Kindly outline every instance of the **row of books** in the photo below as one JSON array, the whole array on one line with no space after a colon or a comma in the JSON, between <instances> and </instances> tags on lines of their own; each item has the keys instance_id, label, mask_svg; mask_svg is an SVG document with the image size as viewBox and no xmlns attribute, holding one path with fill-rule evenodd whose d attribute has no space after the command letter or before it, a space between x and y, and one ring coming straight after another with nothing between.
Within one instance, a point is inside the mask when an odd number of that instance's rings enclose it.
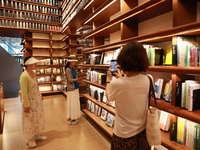
<instances>
[{"instance_id":1,"label":"row of books","mask_svg":"<svg viewBox=\"0 0 200 150\"><path fill-rule=\"evenodd\" d=\"M190 80L187 80L183 81L177 81L176 84L176 106L184 108L188 110L189 111L193 111L199 109L200 109L199 101L200 99L200 81Z\"/></svg>"},{"instance_id":2,"label":"row of books","mask_svg":"<svg viewBox=\"0 0 200 150\"><path fill-rule=\"evenodd\" d=\"M83 0L79 1L79 4L77 5L75 5L77 1L75 0L71 0L73 1L69 4L71 5L66 4L68 3L65 4L69 6L68 8L69 9L64 9L64 10L62 14L63 18L61 19L65 19L65 15L66 16L68 16L66 19L67 20L62 20L66 23L63 24L64 29L66 27L71 20L72 18L73 20L73 17L77 14L79 10L83 8L83 6L90 0ZM73 10L72 12L70 8L71 8L75 7L73 6L76 6ZM62 7L64 8L64 6Z\"/></svg>"},{"instance_id":3,"label":"row of books","mask_svg":"<svg viewBox=\"0 0 200 150\"><path fill-rule=\"evenodd\" d=\"M106 93L105 90L91 85L90 84L89 91L90 96L100 102L107 104L108 106L115 107L115 101L108 101L106 97Z\"/></svg>"},{"instance_id":4,"label":"row of books","mask_svg":"<svg viewBox=\"0 0 200 150\"><path fill-rule=\"evenodd\" d=\"M61 6L62 2L63 1L53 0L24 0L20 2L17 2L9 0L1 0L0 2L0 6L7 7L11 7L13 4L13 6L15 5L19 6L15 8L22 9L23 9L23 7L25 3L23 3L23 1L28 2L39 3L45 5L60 6Z\"/></svg>"},{"instance_id":5,"label":"row of books","mask_svg":"<svg viewBox=\"0 0 200 150\"><path fill-rule=\"evenodd\" d=\"M36 21L48 22L57 23L61 23L62 19L61 21L61 17L56 16L55 18L55 16L51 16L38 14L23 12L15 11L0 9L0 16L12 18L17 19L31 20Z\"/></svg>"},{"instance_id":6,"label":"row of books","mask_svg":"<svg viewBox=\"0 0 200 150\"><path fill-rule=\"evenodd\" d=\"M91 65L95 64L99 64L110 65L111 60L117 59L117 57L121 49L122 48L117 48L119 49L109 51L103 52L100 54L90 54L88 60L87 64L93 64Z\"/></svg>"},{"instance_id":7,"label":"row of books","mask_svg":"<svg viewBox=\"0 0 200 150\"><path fill-rule=\"evenodd\" d=\"M200 148L200 124L190 121L180 117L179 116L177 122L173 122L171 125L170 130L170 140L175 141L181 144L185 145L190 148L194 150L199 150Z\"/></svg>"},{"instance_id":8,"label":"row of books","mask_svg":"<svg viewBox=\"0 0 200 150\"><path fill-rule=\"evenodd\" d=\"M66 86L67 85L61 84L54 84L48 85L44 84L46 85L39 85L39 90L42 91L60 91L65 90Z\"/></svg>"},{"instance_id":9,"label":"row of books","mask_svg":"<svg viewBox=\"0 0 200 150\"><path fill-rule=\"evenodd\" d=\"M100 84L105 84L106 83L106 79L107 75L104 73L99 72L92 70L87 70L87 74L86 79L92 82Z\"/></svg>"},{"instance_id":10,"label":"row of books","mask_svg":"<svg viewBox=\"0 0 200 150\"><path fill-rule=\"evenodd\" d=\"M48 58L46 59L40 60L38 64L39 65L53 65L66 64L66 59L52 59Z\"/></svg>"},{"instance_id":11,"label":"row of books","mask_svg":"<svg viewBox=\"0 0 200 150\"><path fill-rule=\"evenodd\" d=\"M4 6L5 10L7 6L9 11L11 9L9 8L16 9L25 10L30 12L31 11L36 12L52 14L57 15L61 15L62 12L61 9L58 9L47 7L35 5L27 4L16 2L12 2L12 0L9 4L8 2L8 5L6 5Z\"/></svg>"},{"instance_id":12,"label":"row of books","mask_svg":"<svg viewBox=\"0 0 200 150\"><path fill-rule=\"evenodd\" d=\"M56 82L65 81L64 77L60 76L44 76L46 77L41 77L37 78L37 81L40 83L51 82L53 82L56 81L54 82L58 81Z\"/></svg>"},{"instance_id":13,"label":"row of books","mask_svg":"<svg viewBox=\"0 0 200 150\"><path fill-rule=\"evenodd\" d=\"M36 69L36 73L37 75L44 74L51 74L51 73L55 74L64 73L65 72L65 68L63 67L59 68L47 68L43 69L45 68L40 69L38 68Z\"/></svg>"},{"instance_id":14,"label":"row of books","mask_svg":"<svg viewBox=\"0 0 200 150\"><path fill-rule=\"evenodd\" d=\"M149 65L152 66L159 65L163 65L164 63L164 51L163 49L159 47L155 47L151 45L144 45L142 46L146 49L148 58L149 60Z\"/></svg>"},{"instance_id":15,"label":"row of books","mask_svg":"<svg viewBox=\"0 0 200 150\"><path fill-rule=\"evenodd\" d=\"M196 67L200 66L200 48L199 44L195 41L195 37L191 37L177 36L178 37L173 37L172 41L173 47L173 55L172 59L173 61L173 65L189 67Z\"/></svg>"},{"instance_id":16,"label":"row of books","mask_svg":"<svg viewBox=\"0 0 200 150\"><path fill-rule=\"evenodd\" d=\"M7 27L16 28L25 29L40 30L52 31L61 32L62 27L61 26L57 26L45 24L37 23L30 22L18 21L10 20L0 19L0 27Z\"/></svg>"},{"instance_id":17,"label":"row of books","mask_svg":"<svg viewBox=\"0 0 200 150\"><path fill-rule=\"evenodd\" d=\"M112 127L114 126L114 122L115 118L114 115L113 115L105 110L105 109L102 108L89 100L87 100L87 110L88 110L93 113L97 116L98 116L103 120L104 120L107 126Z\"/></svg>"}]
</instances>

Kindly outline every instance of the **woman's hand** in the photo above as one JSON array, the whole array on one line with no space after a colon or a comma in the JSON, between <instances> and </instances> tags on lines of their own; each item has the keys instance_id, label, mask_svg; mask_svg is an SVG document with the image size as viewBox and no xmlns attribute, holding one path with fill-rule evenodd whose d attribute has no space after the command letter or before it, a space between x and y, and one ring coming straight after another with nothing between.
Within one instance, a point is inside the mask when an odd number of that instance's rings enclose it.
<instances>
[{"instance_id":1,"label":"woman's hand","mask_svg":"<svg viewBox=\"0 0 200 150\"><path fill-rule=\"evenodd\" d=\"M29 114L31 109L31 107L25 107L24 110L24 112Z\"/></svg>"},{"instance_id":2,"label":"woman's hand","mask_svg":"<svg viewBox=\"0 0 200 150\"><path fill-rule=\"evenodd\" d=\"M122 76L122 71L118 69L117 68L117 72L114 73L114 76L117 78L121 78Z\"/></svg>"}]
</instances>

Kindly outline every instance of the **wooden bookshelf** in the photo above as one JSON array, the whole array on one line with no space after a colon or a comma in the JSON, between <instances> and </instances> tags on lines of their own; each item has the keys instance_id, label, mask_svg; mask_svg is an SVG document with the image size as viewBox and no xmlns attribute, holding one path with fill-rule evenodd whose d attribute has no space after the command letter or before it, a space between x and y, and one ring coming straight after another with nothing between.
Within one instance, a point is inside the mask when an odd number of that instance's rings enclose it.
<instances>
[{"instance_id":1,"label":"wooden bookshelf","mask_svg":"<svg viewBox=\"0 0 200 150\"><path fill-rule=\"evenodd\" d=\"M104 121L99 117L97 116L93 113L92 113L89 111L85 109L82 109L83 112L91 119L104 131L111 137L113 133L113 128L107 126L105 122L106 121Z\"/></svg>"}]
</instances>

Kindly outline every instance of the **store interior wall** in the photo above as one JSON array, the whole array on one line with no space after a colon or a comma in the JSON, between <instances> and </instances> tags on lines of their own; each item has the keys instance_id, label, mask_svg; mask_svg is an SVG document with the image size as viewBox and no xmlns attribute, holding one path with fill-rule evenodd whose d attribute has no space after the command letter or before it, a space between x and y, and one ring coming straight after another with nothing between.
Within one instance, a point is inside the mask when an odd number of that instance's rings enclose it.
<instances>
[{"instance_id":1,"label":"store interior wall","mask_svg":"<svg viewBox=\"0 0 200 150\"><path fill-rule=\"evenodd\" d=\"M0 82L3 82L4 86L4 98L11 98L18 97L18 92L20 88L19 83L19 78L23 70L23 69L19 63L2 47L0 45Z\"/></svg>"}]
</instances>

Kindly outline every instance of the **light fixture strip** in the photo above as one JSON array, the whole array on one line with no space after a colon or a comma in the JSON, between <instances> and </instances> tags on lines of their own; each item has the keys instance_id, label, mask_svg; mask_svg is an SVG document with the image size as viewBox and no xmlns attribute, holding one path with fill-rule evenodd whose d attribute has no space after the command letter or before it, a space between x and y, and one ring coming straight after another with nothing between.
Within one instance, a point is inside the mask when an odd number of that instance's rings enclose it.
<instances>
[{"instance_id":1,"label":"light fixture strip","mask_svg":"<svg viewBox=\"0 0 200 150\"><path fill-rule=\"evenodd\" d=\"M154 6L159 4L160 3L164 1L165 1L167 0L162 0L162 1L155 3L155 4L145 8L141 10L126 17L114 23L99 30L90 35L89 35L86 37L84 38L88 38L95 34L100 32L110 27L123 21L127 19L140 13L143 11L145 11L145 10L150 8Z\"/></svg>"},{"instance_id":2,"label":"light fixture strip","mask_svg":"<svg viewBox=\"0 0 200 150\"><path fill-rule=\"evenodd\" d=\"M86 8L90 6L89 5L95 0L91 0L83 9L83 10L88 9Z\"/></svg>"},{"instance_id":3,"label":"light fixture strip","mask_svg":"<svg viewBox=\"0 0 200 150\"><path fill-rule=\"evenodd\" d=\"M88 22L100 13L112 4L117 0L114 0L112 1L103 8L96 13L86 21L85 22L84 24L88 23Z\"/></svg>"}]
</instances>

